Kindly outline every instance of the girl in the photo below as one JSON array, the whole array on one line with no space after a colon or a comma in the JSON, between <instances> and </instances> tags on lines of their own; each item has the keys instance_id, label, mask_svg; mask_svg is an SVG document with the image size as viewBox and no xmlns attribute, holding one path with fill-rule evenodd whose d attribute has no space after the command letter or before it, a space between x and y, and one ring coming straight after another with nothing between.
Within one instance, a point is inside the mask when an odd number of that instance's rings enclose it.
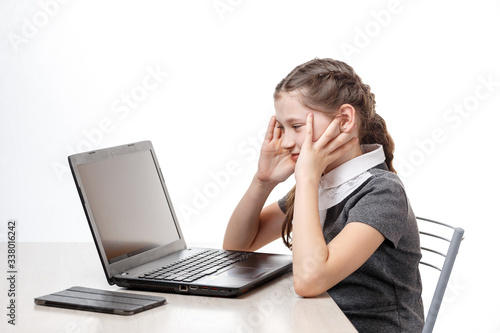
<instances>
[{"instance_id":1,"label":"girl","mask_svg":"<svg viewBox=\"0 0 500 333\"><path fill-rule=\"evenodd\" d=\"M423 310L421 298L421 283L418 266L421 255L416 221L403 187L392 166L394 146L383 119L376 113L374 96L351 67L340 61L329 59L315 59L297 67L277 85L274 94L276 115L271 118L261 151L257 171L249 187L231 217L224 238L224 249L254 251L281 236L293 254L293 280L296 293L304 297L313 297L327 291L360 332L421 332L423 325ZM284 198L263 208L272 189L294 173L296 185Z\"/></svg>"}]
</instances>

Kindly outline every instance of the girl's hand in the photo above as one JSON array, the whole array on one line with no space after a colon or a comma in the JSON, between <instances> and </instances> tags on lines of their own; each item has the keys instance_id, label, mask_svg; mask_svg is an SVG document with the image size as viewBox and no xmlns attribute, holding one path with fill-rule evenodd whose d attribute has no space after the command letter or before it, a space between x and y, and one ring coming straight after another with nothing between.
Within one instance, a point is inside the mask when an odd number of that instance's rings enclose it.
<instances>
[{"instance_id":1,"label":"girl's hand","mask_svg":"<svg viewBox=\"0 0 500 333\"><path fill-rule=\"evenodd\" d=\"M281 130L276 125L276 121L275 116L272 116L269 123L263 144L262 145L258 165L258 170L256 175L258 180L265 183L269 183L275 185L286 180L294 172L295 162L293 161L289 152L281 147L282 138L281 137Z\"/></svg>"},{"instance_id":2,"label":"girl's hand","mask_svg":"<svg viewBox=\"0 0 500 333\"><path fill-rule=\"evenodd\" d=\"M311 180L318 183L324 170L331 164L337 160L347 152L356 147L358 140L350 133L341 133L337 135L340 122L340 117L335 117L317 141L313 142L313 127L314 117L312 113L309 113L306 121L306 136L299 155L295 169L295 176L298 183L301 180Z\"/></svg>"}]
</instances>

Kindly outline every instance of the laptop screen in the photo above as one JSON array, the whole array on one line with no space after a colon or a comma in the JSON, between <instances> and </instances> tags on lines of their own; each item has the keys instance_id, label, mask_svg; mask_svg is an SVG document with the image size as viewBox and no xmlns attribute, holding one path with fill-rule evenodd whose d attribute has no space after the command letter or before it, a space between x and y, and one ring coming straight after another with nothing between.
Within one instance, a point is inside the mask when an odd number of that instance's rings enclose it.
<instances>
[{"instance_id":1,"label":"laptop screen","mask_svg":"<svg viewBox=\"0 0 500 333\"><path fill-rule=\"evenodd\" d=\"M85 193L102 242L108 263L111 264L162 245L171 243L180 239L180 235L178 231L151 152L147 150L124 155L116 156L100 161L84 164L77 166Z\"/></svg>"}]
</instances>

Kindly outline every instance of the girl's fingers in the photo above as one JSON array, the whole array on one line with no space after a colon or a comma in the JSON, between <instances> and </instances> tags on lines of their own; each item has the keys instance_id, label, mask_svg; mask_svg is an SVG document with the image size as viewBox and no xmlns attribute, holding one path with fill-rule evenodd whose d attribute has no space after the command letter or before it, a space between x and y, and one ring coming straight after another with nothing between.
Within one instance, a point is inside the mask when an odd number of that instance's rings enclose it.
<instances>
[{"instance_id":1,"label":"girl's fingers","mask_svg":"<svg viewBox=\"0 0 500 333\"><path fill-rule=\"evenodd\" d=\"M332 152L349 142L353 138L353 134L351 133L340 133L340 134L332 139L328 142L325 143L324 147L327 151Z\"/></svg>"},{"instance_id":2,"label":"girl's fingers","mask_svg":"<svg viewBox=\"0 0 500 333\"><path fill-rule=\"evenodd\" d=\"M276 121L275 116L272 116L269 122L265 136L264 142L270 142L273 138L273 133L275 133L276 127Z\"/></svg>"},{"instance_id":3,"label":"girl's fingers","mask_svg":"<svg viewBox=\"0 0 500 333\"><path fill-rule=\"evenodd\" d=\"M337 130L339 127L340 122L340 118L339 117L335 117L325 130L318 140L317 141L319 145L324 146L331 142L337 135L338 137Z\"/></svg>"},{"instance_id":4,"label":"girl's fingers","mask_svg":"<svg viewBox=\"0 0 500 333\"><path fill-rule=\"evenodd\" d=\"M341 156L345 154L352 149L355 148L356 144L358 144L358 137L350 138L350 140L347 136L341 139L342 141L337 143L335 147L330 147L331 151L329 155L330 159L333 161L337 159Z\"/></svg>"},{"instance_id":5,"label":"girl's fingers","mask_svg":"<svg viewBox=\"0 0 500 333\"><path fill-rule=\"evenodd\" d=\"M274 134L273 139L277 139L276 140L280 138L281 136L281 130L279 126L278 128L278 124L275 120L274 130Z\"/></svg>"},{"instance_id":6,"label":"girl's fingers","mask_svg":"<svg viewBox=\"0 0 500 333\"><path fill-rule=\"evenodd\" d=\"M313 116L314 118L313 113L309 113L307 116L306 121L306 132L305 143L312 143L313 139L313 123L314 121Z\"/></svg>"}]
</instances>

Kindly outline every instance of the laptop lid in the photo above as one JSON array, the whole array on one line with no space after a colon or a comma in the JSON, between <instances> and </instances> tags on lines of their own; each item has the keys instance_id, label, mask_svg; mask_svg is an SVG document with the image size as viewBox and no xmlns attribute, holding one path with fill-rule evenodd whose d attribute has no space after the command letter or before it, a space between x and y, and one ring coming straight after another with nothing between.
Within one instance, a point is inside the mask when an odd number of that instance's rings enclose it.
<instances>
[{"instance_id":1,"label":"laptop lid","mask_svg":"<svg viewBox=\"0 0 500 333\"><path fill-rule=\"evenodd\" d=\"M108 282L114 285L113 276L122 272L187 248L152 145L150 140L136 143L71 155L68 159L74 179Z\"/></svg>"}]
</instances>

